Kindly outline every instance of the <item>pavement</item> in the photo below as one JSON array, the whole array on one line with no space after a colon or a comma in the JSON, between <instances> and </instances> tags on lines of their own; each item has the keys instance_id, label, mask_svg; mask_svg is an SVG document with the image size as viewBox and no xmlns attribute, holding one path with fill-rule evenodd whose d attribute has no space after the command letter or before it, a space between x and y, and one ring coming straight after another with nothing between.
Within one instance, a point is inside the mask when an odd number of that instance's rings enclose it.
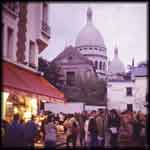
<instances>
[{"instance_id":1,"label":"pavement","mask_svg":"<svg viewBox=\"0 0 150 150\"><path fill-rule=\"evenodd\" d=\"M57 143L56 144L58 148L61 148L66 147L66 134L62 133L58 135L57 136ZM44 143L42 142L38 143L36 143L34 144L36 148L43 148L44 147ZM80 146L79 138L78 136L77 142L77 146Z\"/></svg>"}]
</instances>

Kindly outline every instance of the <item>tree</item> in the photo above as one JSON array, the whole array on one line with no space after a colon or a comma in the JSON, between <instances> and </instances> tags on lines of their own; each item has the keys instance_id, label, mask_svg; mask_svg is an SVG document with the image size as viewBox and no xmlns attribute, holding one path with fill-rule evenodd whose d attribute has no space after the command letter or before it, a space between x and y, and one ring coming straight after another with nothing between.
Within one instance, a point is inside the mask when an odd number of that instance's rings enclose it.
<instances>
[{"instance_id":1,"label":"tree","mask_svg":"<svg viewBox=\"0 0 150 150\"><path fill-rule=\"evenodd\" d=\"M61 89L63 85L63 81L61 81L62 73L61 75L60 69L61 71L60 65L59 67L56 63L48 62L49 61L42 59L44 58L39 58L39 71L42 71L44 74L44 78L50 82L51 84L59 89Z\"/></svg>"},{"instance_id":2,"label":"tree","mask_svg":"<svg viewBox=\"0 0 150 150\"><path fill-rule=\"evenodd\" d=\"M106 105L106 96L107 92L106 83L104 80L102 80L95 78L86 80L88 79L81 80L83 79L79 78L76 81L76 85L73 87L69 87L65 86L64 89L65 96L72 101L78 101L83 102L90 105Z\"/></svg>"}]
</instances>

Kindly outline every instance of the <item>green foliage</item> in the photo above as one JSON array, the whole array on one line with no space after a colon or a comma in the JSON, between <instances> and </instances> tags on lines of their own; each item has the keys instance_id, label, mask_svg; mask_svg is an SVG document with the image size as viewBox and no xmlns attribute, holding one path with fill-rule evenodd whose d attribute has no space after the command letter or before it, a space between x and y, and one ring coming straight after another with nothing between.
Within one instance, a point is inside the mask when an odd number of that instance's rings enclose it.
<instances>
[{"instance_id":1,"label":"green foliage","mask_svg":"<svg viewBox=\"0 0 150 150\"><path fill-rule=\"evenodd\" d=\"M78 80L76 82L76 86L74 87L65 87L65 88L64 92L67 97L73 101L77 101L84 102L87 104L92 105L106 105L106 97L105 97L107 92L106 83L104 80L100 80L96 78L91 79L87 79L81 80L79 77Z\"/></svg>"},{"instance_id":2,"label":"green foliage","mask_svg":"<svg viewBox=\"0 0 150 150\"><path fill-rule=\"evenodd\" d=\"M59 89L60 89L62 85L61 84L60 77L62 76L60 72L60 68L61 69L57 64L49 62L41 58L39 58L39 71L42 71L44 74L44 78L50 82L51 84Z\"/></svg>"}]
</instances>

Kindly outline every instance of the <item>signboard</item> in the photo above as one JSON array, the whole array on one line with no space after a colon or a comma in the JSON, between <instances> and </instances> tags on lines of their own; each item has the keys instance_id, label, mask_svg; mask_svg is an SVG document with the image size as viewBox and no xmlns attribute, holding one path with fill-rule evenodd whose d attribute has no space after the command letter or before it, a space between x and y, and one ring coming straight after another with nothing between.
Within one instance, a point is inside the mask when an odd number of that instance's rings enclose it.
<instances>
[{"instance_id":1,"label":"signboard","mask_svg":"<svg viewBox=\"0 0 150 150\"><path fill-rule=\"evenodd\" d=\"M70 113L75 113L75 112L79 113L83 112L84 108L84 103L75 103L71 102L73 103L69 102L71 103L63 103L65 104L61 103L56 103L58 104L54 103L56 104L52 103L44 103L44 111L51 111L55 113L59 113L62 112L67 114Z\"/></svg>"}]
</instances>

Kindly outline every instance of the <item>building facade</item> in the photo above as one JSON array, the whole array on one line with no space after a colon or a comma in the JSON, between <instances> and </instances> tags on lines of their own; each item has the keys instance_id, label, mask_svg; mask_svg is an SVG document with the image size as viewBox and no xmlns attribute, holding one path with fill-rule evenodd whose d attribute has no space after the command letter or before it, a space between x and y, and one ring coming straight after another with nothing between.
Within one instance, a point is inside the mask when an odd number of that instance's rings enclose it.
<instances>
[{"instance_id":1,"label":"building facade","mask_svg":"<svg viewBox=\"0 0 150 150\"><path fill-rule=\"evenodd\" d=\"M2 118L11 121L13 113L19 113L23 119L29 119L33 113L35 116L39 112L42 101L57 102L64 102L64 94L51 85L49 82L42 77L40 72L38 72L38 55L48 46L48 42L50 38L50 28L48 24L48 4L44 2L45 3L33 3L11 2L6 2L1 6L3 6L2 13L2 47L3 45L2 54L3 54L2 61L2 79L3 79L1 91L2 95Z\"/></svg>"},{"instance_id":2,"label":"building facade","mask_svg":"<svg viewBox=\"0 0 150 150\"><path fill-rule=\"evenodd\" d=\"M48 4L46 3L20 3L18 2L14 3L9 2L3 4L2 20L3 36L3 57L4 59L19 64L24 64L21 66L24 66L31 69L35 71L37 71L38 65L38 57L39 53L43 51L48 45L48 41L50 38L50 28L48 24Z\"/></svg>"},{"instance_id":3,"label":"building facade","mask_svg":"<svg viewBox=\"0 0 150 150\"><path fill-rule=\"evenodd\" d=\"M52 63L56 63L61 69L60 71L63 75L60 80L61 80L63 85L73 87L71 86L75 86L75 85L80 79L83 80L87 79L88 81L88 78L92 78L96 77L96 73L93 67L93 66L92 62L81 54L80 53L76 48L72 46L69 46L65 48L63 52L58 55L52 62Z\"/></svg>"},{"instance_id":4,"label":"building facade","mask_svg":"<svg viewBox=\"0 0 150 150\"><path fill-rule=\"evenodd\" d=\"M118 54L118 50L116 47L114 51L114 56L113 60L109 63L108 67L107 86L107 99L108 99L107 103L108 109L116 109L122 111L128 110L137 111L141 111L144 113L146 113L146 109L145 104L146 106L147 85L148 78L147 73L147 69L146 65L139 65L136 67L134 67L134 63L132 63L131 69L128 74L126 71L125 73L124 65L119 58Z\"/></svg>"}]
</instances>

